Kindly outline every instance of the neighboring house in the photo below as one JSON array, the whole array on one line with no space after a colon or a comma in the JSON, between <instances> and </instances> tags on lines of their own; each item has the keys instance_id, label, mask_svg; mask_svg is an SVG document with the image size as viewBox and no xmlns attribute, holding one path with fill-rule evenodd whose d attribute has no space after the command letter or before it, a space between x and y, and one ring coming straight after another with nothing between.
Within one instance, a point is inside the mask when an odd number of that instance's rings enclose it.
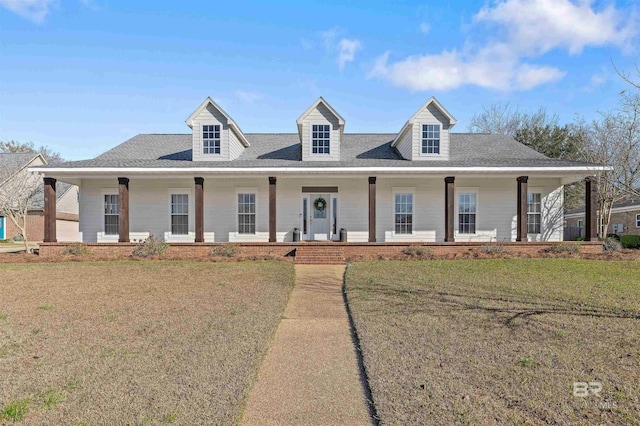
<instances>
[{"instance_id":1,"label":"neighboring house","mask_svg":"<svg viewBox=\"0 0 640 426\"><path fill-rule=\"evenodd\" d=\"M614 203L608 228L606 234L615 234L619 236L628 235L640 235L640 199L636 197ZM585 208L575 210L565 213L565 229L564 236L565 240L574 240L585 236Z\"/></svg>"},{"instance_id":2,"label":"neighboring house","mask_svg":"<svg viewBox=\"0 0 640 426\"><path fill-rule=\"evenodd\" d=\"M79 190L77 186L60 182L56 196L58 237L60 241L79 241L79 222L78 218L79 208L78 200ZM2 171L2 176L10 176L0 184L5 185L9 184L14 180L28 179L33 172L29 171L30 167L43 166L47 164L45 159L39 154L25 153L0 153L0 167ZM43 186L41 183L38 192L29 199L29 209L27 215L27 240L32 241L42 241L44 237L44 195ZM19 231L10 219L0 214L0 239L10 239L19 236Z\"/></svg>"},{"instance_id":3,"label":"neighboring house","mask_svg":"<svg viewBox=\"0 0 640 426\"><path fill-rule=\"evenodd\" d=\"M303 240L339 240L341 228L346 229L348 242L380 242L561 241L563 234L563 185L595 174L604 167L586 163L551 159L507 137L485 134L450 133L457 120L434 98L423 104L397 133L345 133L345 119L321 97L296 119L297 133L244 133L233 119L209 97L185 120L192 132L188 134L140 134L93 159L35 168L45 175L46 192L54 194L57 180L80 186L80 230L84 242L125 242L146 237L150 232L166 242L291 242L297 227ZM56 241L55 230L50 230L49 241Z\"/></svg>"}]
</instances>

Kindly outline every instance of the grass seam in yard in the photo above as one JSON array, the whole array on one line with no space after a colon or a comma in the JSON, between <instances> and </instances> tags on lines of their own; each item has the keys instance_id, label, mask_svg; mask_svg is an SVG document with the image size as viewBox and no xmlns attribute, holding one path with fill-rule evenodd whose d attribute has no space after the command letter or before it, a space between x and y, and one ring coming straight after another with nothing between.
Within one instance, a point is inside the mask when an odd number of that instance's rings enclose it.
<instances>
[{"instance_id":1,"label":"grass seam in yard","mask_svg":"<svg viewBox=\"0 0 640 426\"><path fill-rule=\"evenodd\" d=\"M373 396L372 390L369 383L369 376L366 369L361 348L360 341L350 307L346 290L346 276L350 265L348 264L343 275L342 288L342 295L346 310L349 324L351 337L357 360L360 379L366 399L368 411L372 421L375 426L381 425Z\"/></svg>"},{"instance_id":2,"label":"grass seam in yard","mask_svg":"<svg viewBox=\"0 0 640 426\"><path fill-rule=\"evenodd\" d=\"M251 385L245 389L242 406L234 423L236 426L240 426L245 413L249 397L255 386L261 368L266 358L266 356L273 343L275 336L280 324L284 318L284 313L289 303L296 284L296 278L294 274L294 282L290 289L284 304L283 303L282 309L279 315L280 319L274 328L270 336L267 344L261 355L260 363L253 376Z\"/></svg>"}]
</instances>

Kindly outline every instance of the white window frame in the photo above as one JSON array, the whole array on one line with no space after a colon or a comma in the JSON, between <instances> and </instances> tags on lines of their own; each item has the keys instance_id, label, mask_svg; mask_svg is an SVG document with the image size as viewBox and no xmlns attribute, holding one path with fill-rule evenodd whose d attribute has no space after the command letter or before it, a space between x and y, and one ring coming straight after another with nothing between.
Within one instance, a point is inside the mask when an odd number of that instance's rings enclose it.
<instances>
[{"instance_id":1,"label":"white window frame","mask_svg":"<svg viewBox=\"0 0 640 426\"><path fill-rule=\"evenodd\" d=\"M581 229L585 228L584 227L584 219L578 219L576 223L577 227Z\"/></svg>"},{"instance_id":2,"label":"white window frame","mask_svg":"<svg viewBox=\"0 0 640 426\"><path fill-rule=\"evenodd\" d=\"M203 122L200 126L200 135L201 141L202 155L206 155L221 156L222 154L222 143L223 127L222 123L214 122ZM217 153L213 152L205 152L204 126L219 126L219 130L217 133L219 133L219 137L217 140L219 144L219 151L221 151ZM207 140L215 141L217 139L211 139L207 138ZM215 133L215 129L213 132Z\"/></svg>"},{"instance_id":3,"label":"white window frame","mask_svg":"<svg viewBox=\"0 0 640 426\"><path fill-rule=\"evenodd\" d=\"M235 235L237 236L258 235L259 211L259 193L258 188L254 187L247 187L245 188L236 188L234 200L235 222ZM239 233L239 221L238 198L239 194L255 194L255 233Z\"/></svg>"},{"instance_id":4,"label":"white window frame","mask_svg":"<svg viewBox=\"0 0 640 426\"><path fill-rule=\"evenodd\" d=\"M392 216L391 220L392 224L392 236L404 236L415 235L416 221L416 204L415 187L393 187L392 190L391 210ZM412 233L396 233L395 222L395 214L396 216L395 207L395 198L396 194L412 194Z\"/></svg>"},{"instance_id":5,"label":"white window frame","mask_svg":"<svg viewBox=\"0 0 640 426\"><path fill-rule=\"evenodd\" d=\"M119 190L116 188L103 188L101 191L101 195L100 199L101 205L101 228L102 234L106 238L110 238L117 237L120 233L112 234L106 234L105 223L105 196L110 195L118 195L118 218L119 216L119 206L120 202L119 195Z\"/></svg>"},{"instance_id":6,"label":"white window frame","mask_svg":"<svg viewBox=\"0 0 640 426\"><path fill-rule=\"evenodd\" d=\"M332 142L332 132L333 134L332 124L329 122L309 122L309 155L313 157L321 157L323 158L331 156L333 151ZM313 125L325 125L329 127L329 153L313 153Z\"/></svg>"},{"instance_id":7,"label":"white window frame","mask_svg":"<svg viewBox=\"0 0 640 426\"><path fill-rule=\"evenodd\" d=\"M636 222L635 224L636 228L640 228L640 214L636 214L635 217L635 222Z\"/></svg>"},{"instance_id":8,"label":"white window frame","mask_svg":"<svg viewBox=\"0 0 640 426\"><path fill-rule=\"evenodd\" d=\"M424 122L419 124L419 155L425 157L442 157L442 139L443 125L440 123L430 123ZM439 153L424 153L422 148L423 140L424 140L423 135L423 126L427 125L434 125L439 127L439 143L438 147Z\"/></svg>"},{"instance_id":9,"label":"white window frame","mask_svg":"<svg viewBox=\"0 0 640 426\"><path fill-rule=\"evenodd\" d=\"M542 189L538 188L528 188L527 195L527 231L528 235L541 235L543 232L543 213L544 201L545 197ZM529 194L540 194L540 233L528 233L528 207L529 203L528 202L528 198Z\"/></svg>"},{"instance_id":10,"label":"white window frame","mask_svg":"<svg viewBox=\"0 0 640 426\"><path fill-rule=\"evenodd\" d=\"M479 220L480 216L479 211L480 202L479 187L458 187L455 191L455 221L455 233L462 236L479 236L478 229L479 231ZM475 224L475 233L459 233L459 196L462 194L475 194L476 201Z\"/></svg>"},{"instance_id":11,"label":"white window frame","mask_svg":"<svg viewBox=\"0 0 640 426\"><path fill-rule=\"evenodd\" d=\"M194 211L194 201L191 188L169 188L168 191L167 203L168 207L168 228L167 235L170 236L182 237L190 235L193 233L194 221L193 213ZM172 225L171 221L172 215L171 211L172 205L171 195L179 195L182 194L186 194L188 197L188 230L187 234L172 234Z\"/></svg>"}]
</instances>

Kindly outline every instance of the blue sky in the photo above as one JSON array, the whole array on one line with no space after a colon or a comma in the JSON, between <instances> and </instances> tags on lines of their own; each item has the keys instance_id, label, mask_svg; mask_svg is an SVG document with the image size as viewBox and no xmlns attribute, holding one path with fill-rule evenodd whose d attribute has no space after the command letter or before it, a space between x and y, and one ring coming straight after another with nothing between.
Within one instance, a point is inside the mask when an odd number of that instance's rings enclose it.
<instances>
[{"instance_id":1,"label":"blue sky","mask_svg":"<svg viewBox=\"0 0 640 426\"><path fill-rule=\"evenodd\" d=\"M296 132L295 120L320 94L346 118L346 132L397 132L418 107L432 95L437 97L459 121L453 131L466 132L469 119L485 105L507 101L525 111L544 106L568 123L578 114L588 119L616 106L619 92L630 87L617 76L612 64L631 74L638 61L640 5L633 1L545 0L437 1L364 1L270 2L232 1L0 0L0 139L48 145L68 159L90 158L139 133L188 133L184 121L207 96L213 97L246 132Z\"/></svg>"}]
</instances>

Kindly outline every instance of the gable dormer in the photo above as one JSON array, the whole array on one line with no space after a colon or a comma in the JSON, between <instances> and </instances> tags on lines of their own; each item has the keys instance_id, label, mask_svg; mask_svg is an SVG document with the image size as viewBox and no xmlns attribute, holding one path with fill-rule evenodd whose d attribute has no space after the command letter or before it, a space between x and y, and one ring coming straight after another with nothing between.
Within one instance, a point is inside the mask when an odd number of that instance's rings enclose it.
<instances>
[{"instance_id":1,"label":"gable dormer","mask_svg":"<svg viewBox=\"0 0 640 426\"><path fill-rule=\"evenodd\" d=\"M340 161L340 148L341 140L344 130L345 120L320 96L297 120L298 131L301 143L302 155L302 161Z\"/></svg>"},{"instance_id":2,"label":"gable dormer","mask_svg":"<svg viewBox=\"0 0 640 426\"><path fill-rule=\"evenodd\" d=\"M229 161L238 158L249 144L245 136L237 125L226 112L209 97L207 98L185 122L193 131L192 157L193 161Z\"/></svg>"},{"instance_id":3,"label":"gable dormer","mask_svg":"<svg viewBox=\"0 0 640 426\"><path fill-rule=\"evenodd\" d=\"M430 160L441 161L449 159L449 151L450 129L456 124L456 119L439 103L435 97L431 97L406 123L399 132L392 144L400 153L405 160Z\"/></svg>"}]
</instances>

